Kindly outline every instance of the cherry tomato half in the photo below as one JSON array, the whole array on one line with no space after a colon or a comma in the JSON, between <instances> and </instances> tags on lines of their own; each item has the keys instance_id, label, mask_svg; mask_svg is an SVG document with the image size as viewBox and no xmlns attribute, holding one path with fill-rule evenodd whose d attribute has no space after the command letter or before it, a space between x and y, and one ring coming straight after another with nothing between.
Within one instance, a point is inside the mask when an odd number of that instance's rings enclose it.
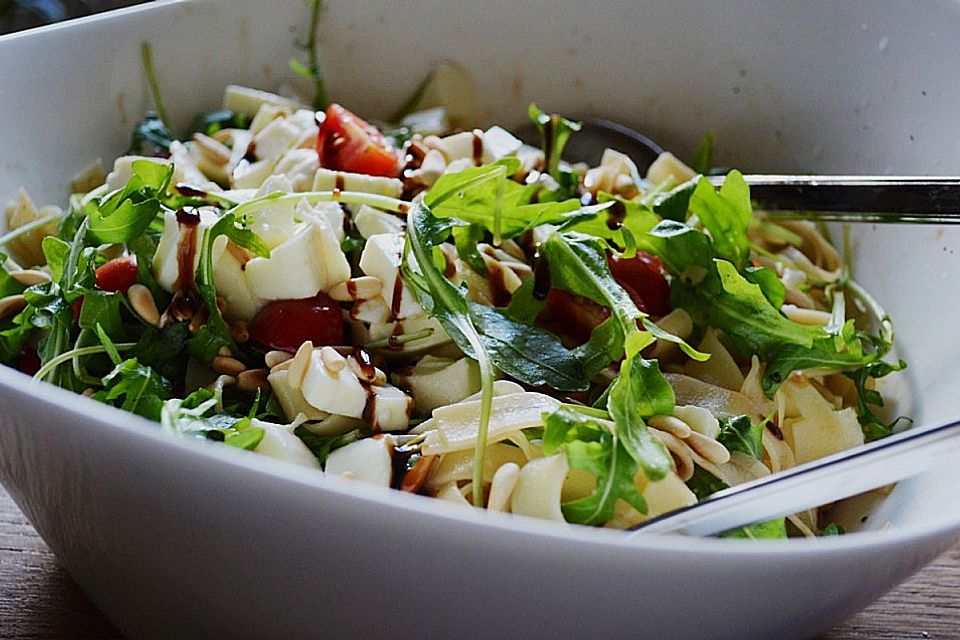
<instances>
[{"instance_id":1,"label":"cherry tomato half","mask_svg":"<svg viewBox=\"0 0 960 640\"><path fill-rule=\"evenodd\" d=\"M572 294L566 291L558 289L551 289L547 295L545 312L539 318L548 330L558 334L568 336L580 344L588 341L594 328L600 324L609 317L609 310L590 299Z\"/></svg>"},{"instance_id":2,"label":"cherry tomato half","mask_svg":"<svg viewBox=\"0 0 960 640\"><path fill-rule=\"evenodd\" d=\"M303 299L276 300L268 303L255 315L248 328L251 338L262 345L270 348L294 353L306 341L312 341L315 346L343 344L343 320L340 308L337 303L321 292L314 297Z\"/></svg>"},{"instance_id":3,"label":"cherry tomato half","mask_svg":"<svg viewBox=\"0 0 960 640\"><path fill-rule=\"evenodd\" d=\"M96 284L100 290L112 292L125 292L136 282L137 274L137 262L135 256L123 256L109 261L95 270Z\"/></svg>"},{"instance_id":4,"label":"cherry tomato half","mask_svg":"<svg viewBox=\"0 0 960 640\"><path fill-rule=\"evenodd\" d=\"M337 104L331 104L326 111L326 117L319 130L317 141L317 149L321 166L331 169L376 176L395 177L399 175L402 167L398 152L377 129L348 110Z\"/></svg>"},{"instance_id":5,"label":"cherry tomato half","mask_svg":"<svg viewBox=\"0 0 960 640\"><path fill-rule=\"evenodd\" d=\"M643 252L638 251L635 257L628 259L621 258L613 255L608 256L608 264L615 279L627 292L640 310L653 316L658 317L669 313L670 286L663 274L663 267L659 259Z\"/></svg>"}]
</instances>

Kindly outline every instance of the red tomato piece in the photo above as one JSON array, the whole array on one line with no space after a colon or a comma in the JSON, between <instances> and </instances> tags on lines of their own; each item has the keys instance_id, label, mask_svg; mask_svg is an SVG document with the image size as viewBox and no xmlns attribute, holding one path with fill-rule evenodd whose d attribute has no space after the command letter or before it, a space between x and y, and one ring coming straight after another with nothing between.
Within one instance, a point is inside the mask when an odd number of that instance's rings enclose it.
<instances>
[{"instance_id":1,"label":"red tomato piece","mask_svg":"<svg viewBox=\"0 0 960 640\"><path fill-rule=\"evenodd\" d=\"M588 341L593 329L609 317L609 310L590 299L575 295L561 289L551 289L547 295L545 312L540 318L547 328L555 333L568 336L581 344Z\"/></svg>"},{"instance_id":2,"label":"red tomato piece","mask_svg":"<svg viewBox=\"0 0 960 640\"><path fill-rule=\"evenodd\" d=\"M317 149L321 166L331 169L377 176L396 177L400 174L402 166L398 152L376 128L338 104L331 104L326 111L326 117L319 130L317 141Z\"/></svg>"},{"instance_id":3,"label":"red tomato piece","mask_svg":"<svg viewBox=\"0 0 960 640\"><path fill-rule=\"evenodd\" d=\"M615 280L625 289L639 309L644 312L656 317L666 315L669 311L670 286L663 274L663 266L659 259L643 252L638 251L635 257L628 259L621 258L613 255L608 256L608 263Z\"/></svg>"},{"instance_id":4,"label":"red tomato piece","mask_svg":"<svg viewBox=\"0 0 960 640\"><path fill-rule=\"evenodd\" d=\"M30 345L25 345L14 361L14 366L20 371L28 375L32 376L38 372L41 367L41 361L37 352L36 348Z\"/></svg>"},{"instance_id":5,"label":"red tomato piece","mask_svg":"<svg viewBox=\"0 0 960 640\"><path fill-rule=\"evenodd\" d=\"M123 256L109 261L95 270L96 284L100 290L112 292L125 292L136 282L137 274L137 262L135 256Z\"/></svg>"},{"instance_id":6,"label":"red tomato piece","mask_svg":"<svg viewBox=\"0 0 960 640\"><path fill-rule=\"evenodd\" d=\"M314 298L278 300L267 303L255 316L248 327L250 337L260 344L270 348L294 353L306 341L312 341L315 346L343 344L343 319L339 305L326 295L319 292Z\"/></svg>"}]
</instances>

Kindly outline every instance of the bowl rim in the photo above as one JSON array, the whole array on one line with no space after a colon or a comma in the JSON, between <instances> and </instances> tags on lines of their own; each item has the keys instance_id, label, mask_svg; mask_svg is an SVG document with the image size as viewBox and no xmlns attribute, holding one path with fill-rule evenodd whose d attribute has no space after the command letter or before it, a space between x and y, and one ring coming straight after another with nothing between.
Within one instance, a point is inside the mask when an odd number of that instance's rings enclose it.
<instances>
[{"instance_id":1,"label":"bowl rim","mask_svg":"<svg viewBox=\"0 0 960 640\"><path fill-rule=\"evenodd\" d=\"M907 524L880 531L853 532L847 535L783 540L738 540L654 534L629 538L626 532L602 528L570 525L510 514L491 513L447 504L437 499L329 477L315 470L194 438L179 437L147 419L33 378L11 368L0 366L0 389L7 391L1 395L7 399L12 392L75 414L90 422L95 430L107 430L119 435L139 439L143 446L161 447L180 453L186 464L220 464L287 485L295 491L316 491L357 500L368 505L436 518L441 522L468 523L493 530L548 538L556 541L565 540L638 551L668 551L734 554L741 556L770 555L807 555L883 548L928 538L947 536L960 532L960 515L949 515L919 524ZM75 429L79 425L71 424L67 428ZM28 430L29 425L16 428Z\"/></svg>"}]
</instances>

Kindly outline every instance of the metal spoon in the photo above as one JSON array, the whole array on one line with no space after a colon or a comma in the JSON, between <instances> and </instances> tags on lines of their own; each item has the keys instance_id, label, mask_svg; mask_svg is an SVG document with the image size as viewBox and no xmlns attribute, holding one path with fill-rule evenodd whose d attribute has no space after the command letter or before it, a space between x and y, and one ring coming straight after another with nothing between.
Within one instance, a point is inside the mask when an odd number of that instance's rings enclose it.
<instances>
[{"instance_id":1,"label":"metal spoon","mask_svg":"<svg viewBox=\"0 0 960 640\"><path fill-rule=\"evenodd\" d=\"M885 223L960 224L960 177L873 176L779 175L745 175L746 182L750 185L752 198L759 208L772 217L782 219L811 219L821 221L868 222ZM605 148L613 148L630 156L643 174L664 150L649 138L622 124L600 118L583 118L581 131L569 139L564 156L597 165ZM520 137L529 144L539 145L539 134L534 126L520 129ZM724 181L724 176L708 176L708 180L718 186Z\"/></svg>"},{"instance_id":2,"label":"metal spoon","mask_svg":"<svg viewBox=\"0 0 960 640\"><path fill-rule=\"evenodd\" d=\"M880 440L718 492L692 506L671 512L638 525L630 535L642 535L650 533L679 533L697 536L706 536L796 513L891 484L934 468L948 457L960 451L960 421L933 427L911 429Z\"/></svg>"}]
</instances>

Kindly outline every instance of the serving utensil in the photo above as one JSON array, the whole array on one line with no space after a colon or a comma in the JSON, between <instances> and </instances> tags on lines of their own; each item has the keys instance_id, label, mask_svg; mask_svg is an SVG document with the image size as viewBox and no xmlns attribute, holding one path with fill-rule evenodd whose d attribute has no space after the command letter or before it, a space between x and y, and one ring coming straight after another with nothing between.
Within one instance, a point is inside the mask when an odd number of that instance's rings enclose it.
<instances>
[{"instance_id":1,"label":"serving utensil","mask_svg":"<svg viewBox=\"0 0 960 640\"><path fill-rule=\"evenodd\" d=\"M647 521L634 528L634 536L656 533L677 533L699 536L712 535L747 525L766 521L830 503L896 482L934 468L944 459L960 450L960 420L933 427L910 429L881 440L823 458L721 491L696 504Z\"/></svg>"},{"instance_id":2,"label":"serving utensil","mask_svg":"<svg viewBox=\"0 0 960 640\"><path fill-rule=\"evenodd\" d=\"M808 219L822 221L939 224L960 224L960 177L820 175L767 175L753 174L744 176L751 189L751 196L759 208L769 217L780 219ZM570 138L566 148L568 157L581 159L593 165L599 163L604 149L613 148L631 157L643 174L664 150L648 137L622 124L599 118L583 118L580 132ZM534 127L522 128L519 136L530 144L538 144L538 133ZM721 185L725 176L706 176L715 187Z\"/></svg>"}]
</instances>

